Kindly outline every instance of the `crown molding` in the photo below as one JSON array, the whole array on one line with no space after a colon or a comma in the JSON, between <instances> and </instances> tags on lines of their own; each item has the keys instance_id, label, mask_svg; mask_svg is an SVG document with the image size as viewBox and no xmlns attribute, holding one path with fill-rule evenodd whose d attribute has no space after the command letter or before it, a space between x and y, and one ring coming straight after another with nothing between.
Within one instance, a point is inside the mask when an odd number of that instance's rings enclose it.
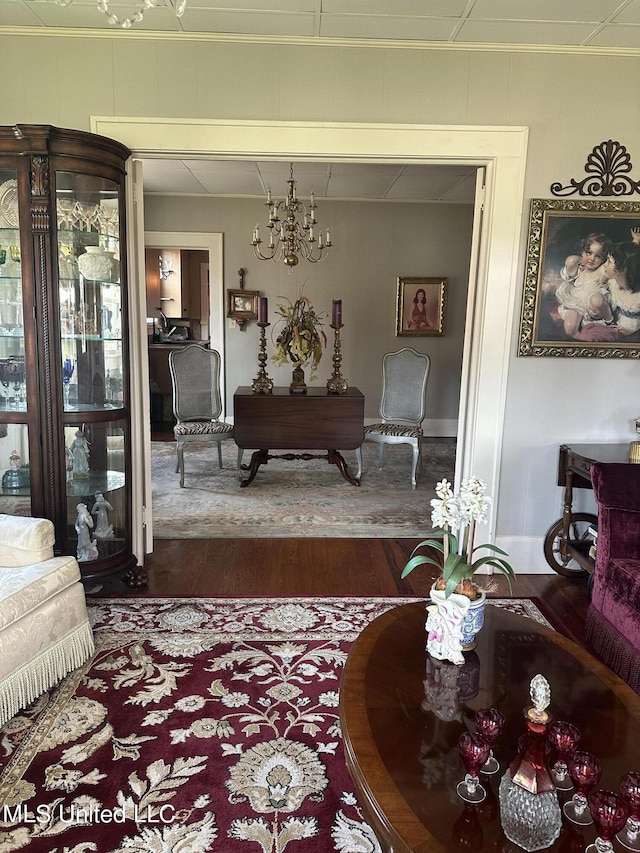
<instances>
[{"instance_id":1,"label":"crown molding","mask_svg":"<svg viewBox=\"0 0 640 853\"><path fill-rule=\"evenodd\" d=\"M34 37L39 38L129 39L138 40L244 44L283 45L335 48L358 48L392 50L412 50L545 54L632 57L640 57L640 48L622 48L582 45L578 46L564 45L536 45L509 43L468 43L409 40L275 36L244 34L209 33L88 28L19 26L0 26L0 36Z\"/></svg>"}]
</instances>

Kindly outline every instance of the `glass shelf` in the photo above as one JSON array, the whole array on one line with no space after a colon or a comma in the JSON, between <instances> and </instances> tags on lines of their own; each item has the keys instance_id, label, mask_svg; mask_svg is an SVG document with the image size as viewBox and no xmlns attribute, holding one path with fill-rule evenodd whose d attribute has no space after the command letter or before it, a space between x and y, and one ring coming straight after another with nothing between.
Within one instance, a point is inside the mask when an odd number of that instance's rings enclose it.
<instances>
[{"instance_id":1,"label":"glass shelf","mask_svg":"<svg viewBox=\"0 0 640 853\"><path fill-rule=\"evenodd\" d=\"M72 334L66 333L61 335L61 339L64 341L81 341L105 343L122 343L122 337L118 336L102 336L90 334L74 333Z\"/></svg>"},{"instance_id":2,"label":"glass shelf","mask_svg":"<svg viewBox=\"0 0 640 853\"><path fill-rule=\"evenodd\" d=\"M93 496L97 492L104 493L122 489L125 485L125 476L124 472L110 470L106 471L90 472L88 478L71 479L67 480L66 487L67 496L80 497Z\"/></svg>"}]
</instances>

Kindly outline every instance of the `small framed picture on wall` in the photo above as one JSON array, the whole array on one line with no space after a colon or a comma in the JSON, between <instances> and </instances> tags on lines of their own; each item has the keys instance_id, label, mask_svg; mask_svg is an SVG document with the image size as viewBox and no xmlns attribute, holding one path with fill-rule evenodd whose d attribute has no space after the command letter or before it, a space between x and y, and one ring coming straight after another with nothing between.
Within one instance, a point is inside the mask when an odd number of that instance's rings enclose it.
<instances>
[{"instance_id":1,"label":"small framed picture on wall","mask_svg":"<svg viewBox=\"0 0 640 853\"><path fill-rule=\"evenodd\" d=\"M447 278L416 277L399 277L397 283L396 336L444 336L444 325L446 305L446 294Z\"/></svg>"}]
</instances>

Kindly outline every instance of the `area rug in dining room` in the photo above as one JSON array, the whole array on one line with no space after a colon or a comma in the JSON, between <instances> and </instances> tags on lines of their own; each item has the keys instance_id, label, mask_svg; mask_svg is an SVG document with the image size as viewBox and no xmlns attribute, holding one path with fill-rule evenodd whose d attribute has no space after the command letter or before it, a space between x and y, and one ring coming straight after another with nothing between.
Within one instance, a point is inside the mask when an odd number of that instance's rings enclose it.
<instances>
[{"instance_id":1,"label":"area rug in dining room","mask_svg":"<svg viewBox=\"0 0 640 853\"><path fill-rule=\"evenodd\" d=\"M343 478L336 466L323 460L274 460L261 467L252 483L244 489L240 486L236 467L237 449L233 442L223 442L223 470L218 469L217 447L206 445L185 450L185 488L179 488L179 476L176 472L176 451L174 442L152 442L152 497L154 538L279 537L397 537L412 538L422 536L430 514L430 500L435 497L434 485L443 478L453 479L455 467L455 440L436 439L423 444L423 470L415 490L411 486L411 450L406 444L386 447L384 468L378 469L378 448L370 443L363 444L363 473L361 487L353 486ZM357 472L355 453L344 452L350 472ZM244 461L251 460L247 450Z\"/></svg>"},{"instance_id":2,"label":"area rug in dining room","mask_svg":"<svg viewBox=\"0 0 640 853\"><path fill-rule=\"evenodd\" d=\"M414 599L369 597L310 599L159 598L95 599L89 601L97 648L93 660L0 729L0 851L27 850L32 853L112 853L131 850L140 853L253 853L284 853L325 853L381 850L362 814L344 760L338 712L338 693L342 669L352 643L367 623L388 609ZM499 599L490 602L549 624L531 599Z\"/></svg>"}]
</instances>

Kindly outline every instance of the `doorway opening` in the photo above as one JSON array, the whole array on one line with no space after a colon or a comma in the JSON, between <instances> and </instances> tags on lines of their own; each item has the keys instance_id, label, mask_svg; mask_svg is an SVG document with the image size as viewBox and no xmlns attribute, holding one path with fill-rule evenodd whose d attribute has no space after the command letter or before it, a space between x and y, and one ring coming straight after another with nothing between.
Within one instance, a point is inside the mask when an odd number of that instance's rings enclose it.
<instances>
[{"instance_id":1,"label":"doorway opening","mask_svg":"<svg viewBox=\"0 0 640 853\"><path fill-rule=\"evenodd\" d=\"M503 127L447 126L220 120L173 120L109 117L92 120L92 131L119 139L138 155L156 157L189 150L190 156L217 159L310 159L325 161L437 164L470 163L486 167L487 179L483 230L477 252L477 281L473 281L473 322L468 329L458 430L459 468L457 476L477 475L485 479L494 498L490 537L495 536L495 517L499 496L501 452L511 336L516 298L528 132L527 127Z\"/></svg>"}]
</instances>

